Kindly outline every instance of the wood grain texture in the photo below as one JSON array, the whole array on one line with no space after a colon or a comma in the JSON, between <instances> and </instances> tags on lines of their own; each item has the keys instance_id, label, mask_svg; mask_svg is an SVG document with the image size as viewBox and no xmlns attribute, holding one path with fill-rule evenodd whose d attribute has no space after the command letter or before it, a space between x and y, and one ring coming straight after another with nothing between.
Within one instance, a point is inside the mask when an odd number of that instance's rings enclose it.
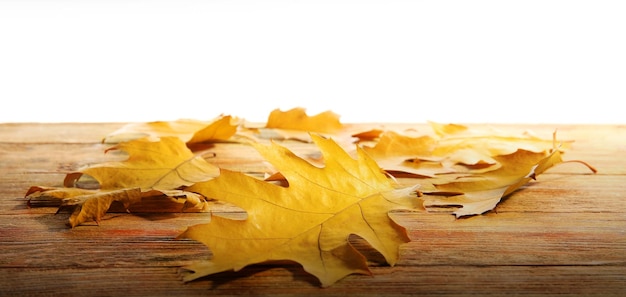
<instances>
[{"instance_id":1,"label":"wood grain texture","mask_svg":"<svg viewBox=\"0 0 626 297\"><path fill-rule=\"evenodd\" d=\"M56 213L55 205L41 205L29 209L23 196L31 185L60 186L65 174L87 163L99 162L111 157L102 153L109 146L101 143L102 137L124 125L120 123L85 124L0 124L0 277L0 296L197 296L216 295L345 296L470 295L491 296L514 295L539 296L626 296L626 176L626 127L615 125L485 125L511 131L531 130L543 137L550 137L556 128L560 139L576 141L563 157L568 160L583 160L598 168L598 174L591 174L578 163L560 164L505 199L494 212L457 220L450 214L419 211L393 213L392 217L408 229L411 242L402 246L399 263L393 267L384 265L380 255L359 238L351 237L352 244L370 258L372 276L351 275L328 288L320 288L316 279L306 273L296 263L266 263L245 268L241 271L220 273L185 284L176 275L179 267L197 260L211 258L209 249L195 241L174 239L187 226L206 222L210 219L207 213L181 213L175 209L159 210L148 203L140 206L131 213L109 212L99 227L92 223L72 229L65 226L69 213ZM249 172L262 172L265 166L256 152L243 145L221 143L209 149L216 155L208 160L222 167ZM288 147L304 154L314 151L309 143L287 142ZM242 215L235 208L215 203L214 212L233 216ZM428 130L424 124L393 124L384 128ZM372 125L358 124L364 128Z\"/></svg>"}]
</instances>

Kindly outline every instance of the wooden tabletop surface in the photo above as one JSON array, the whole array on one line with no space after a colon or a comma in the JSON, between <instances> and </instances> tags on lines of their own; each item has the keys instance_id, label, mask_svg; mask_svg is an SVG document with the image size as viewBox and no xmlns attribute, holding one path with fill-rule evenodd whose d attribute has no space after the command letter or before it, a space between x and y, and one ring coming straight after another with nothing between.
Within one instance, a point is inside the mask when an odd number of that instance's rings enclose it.
<instances>
[{"instance_id":1,"label":"wooden tabletop surface","mask_svg":"<svg viewBox=\"0 0 626 297\"><path fill-rule=\"evenodd\" d=\"M412 242L401 246L399 262L393 268L381 263L380 257L357 239L353 239L355 245L370 257L372 276L351 275L326 288L321 288L317 280L294 263L269 263L247 267L238 272L225 272L187 283L181 282L177 273L179 268L196 260L211 259L208 247L191 240L174 240L188 226L206 222L208 214L153 211L126 213L109 213L98 227L93 223L71 229L66 226L68 213L55 214L57 207L28 207L24 195L31 185L61 186L64 175L85 164L103 160L103 150L110 145L101 144L102 137L121 127L123 123L82 124L76 123L34 124L0 124L0 296L206 296L211 295L322 296L491 295L535 295L626 296L626 125L488 125L513 131L530 130L549 139L556 128L560 139L576 141L563 157L567 160L584 160L598 169L597 175L576 163L563 164L551 169L503 201L496 210L479 216L457 219L453 215L420 211L393 213L394 219L407 228ZM259 165L261 160L253 156L246 156L237 144L217 144L214 149L220 152L212 163L245 168ZM422 124L396 126L424 128Z\"/></svg>"}]
</instances>

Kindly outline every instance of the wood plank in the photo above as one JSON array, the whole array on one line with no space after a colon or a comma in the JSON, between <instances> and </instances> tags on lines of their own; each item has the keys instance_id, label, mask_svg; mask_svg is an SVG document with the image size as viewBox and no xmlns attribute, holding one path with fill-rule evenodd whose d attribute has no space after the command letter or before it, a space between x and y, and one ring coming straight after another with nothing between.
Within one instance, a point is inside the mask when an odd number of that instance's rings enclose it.
<instances>
[{"instance_id":1,"label":"wood plank","mask_svg":"<svg viewBox=\"0 0 626 297\"><path fill-rule=\"evenodd\" d=\"M421 213L397 213L392 216L409 230L409 235L412 241L402 247L401 260L402 265L626 265L626 253L615 253L615 251L626 251L625 218L622 214L605 214L601 221L593 213L566 213L556 214L534 213L499 213L458 220L451 216ZM196 257L204 259L210 256L210 251L194 242L180 241L174 239L188 226L210 222L209 214L165 214L135 215L121 214L111 215L98 226L92 223L79 228L69 229L65 226L66 220L50 215L16 216L1 226L4 239L0 246L4 253L0 266L45 267L73 266L72 263L81 262L84 267L101 266L140 265L168 254L173 261L187 262ZM353 244L369 256L375 262L383 259L365 242L354 237ZM90 252L95 248L99 251L95 254ZM54 255L54 261L50 261L49 255Z\"/></svg>"},{"instance_id":2,"label":"wood plank","mask_svg":"<svg viewBox=\"0 0 626 297\"><path fill-rule=\"evenodd\" d=\"M225 272L185 284L175 275L179 267L200 259L209 259L211 255L207 247L195 241L173 239L187 226L208 222L211 218L205 213L180 213L174 204L163 210L148 202L135 207L132 214L111 211L98 227L93 224L70 229L66 225L68 212L56 214L56 206L27 208L24 194L31 185L59 186L65 174L85 164L123 156L106 156L102 151L109 146L99 143L103 136L124 125L120 123L88 124L0 124L0 295L91 296L252 295L396 296L417 295L493 295L566 296L572 295L626 296L626 203L626 159L621 157L626 150L626 125L494 125L508 131L531 130L547 138L557 127L559 138L576 140L564 157L587 161L599 169L598 174L592 175L578 163L562 164L550 170L504 200L496 210L481 216L459 219L447 214L427 213L423 211L392 213L392 217L408 229L411 242L402 246L400 260L394 268L384 265L380 255L360 238L351 237L352 244L370 259L372 276L351 275L330 287L321 289L316 279L293 263L267 263L248 267L239 272ZM249 146L234 144L217 144L207 149L207 160L223 167L254 173L263 172L266 168L259 156ZM352 128L383 127L398 130L409 129L429 131L426 124L359 124ZM283 143L303 155L314 154L316 150L310 144L288 141ZM239 210L226 205L215 204L214 213L226 216L241 216ZM412 182L401 178L402 183Z\"/></svg>"},{"instance_id":3,"label":"wood plank","mask_svg":"<svg viewBox=\"0 0 626 297\"><path fill-rule=\"evenodd\" d=\"M462 296L508 296L513 295L538 296L624 296L626 289L624 278L626 271L623 266L564 266L560 267L544 266L464 266L372 267L372 276L351 275L328 288L320 289L314 279L296 266L268 267L260 264L242 269L239 273L227 272L213 275L202 281L183 284L176 277L177 267L98 268L28 269L5 268L0 270L3 286L0 293L39 296L204 296L209 295L218 296L439 296L443 295Z\"/></svg>"}]
</instances>

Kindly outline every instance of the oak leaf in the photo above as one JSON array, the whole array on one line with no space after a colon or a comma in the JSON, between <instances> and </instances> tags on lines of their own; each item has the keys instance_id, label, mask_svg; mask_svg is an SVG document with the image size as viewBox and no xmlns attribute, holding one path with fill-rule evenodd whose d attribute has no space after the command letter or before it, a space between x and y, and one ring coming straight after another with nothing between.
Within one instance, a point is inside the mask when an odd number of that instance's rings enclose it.
<instances>
[{"instance_id":1,"label":"oak leaf","mask_svg":"<svg viewBox=\"0 0 626 297\"><path fill-rule=\"evenodd\" d=\"M272 128L305 131L312 132L329 133L333 133L343 128L338 115L331 111L326 111L313 116L307 116L305 108L294 108L284 112L279 109L276 109L271 112L269 116L265 128Z\"/></svg>"},{"instance_id":2,"label":"oak leaf","mask_svg":"<svg viewBox=\"0 0 626 297\"><path fill-rule=\"evenodd\" d=\"M248 265L274 260L290 260L301 264L305 270L318 278L323 286L327 286L352 273L370 274L365 257L349 244L348 237L352 234L360 236L381 253L389 265L394 265L399 257L399 245L409 241L405 228L393 221L389 214L393 210L415 209L417 199L411 196L416 187L397 189L371 158L359 148L355 160L332 140L311 134L313 140L321 150L325 163L324 167L314 166L287 149L274 143L270 145L253 144L262 156L279 170L289 182L287 188L253 178L242 173L223 170L218 178L192 185L187 190L236 205L247 212L246 220L233 220L213 215L209 223L190 227L178 237L197 240L208 246L214 255L210 261L196 263L184 268L183 272L185 281L228 270L238 271Z\"/></svg>"},{"instance_id":3,"label":"oak leaf","mask_svg":"<svg viewBox=\"0 0 626 297\"><path fill-rule=\"evenodd\" d=\"M73 187L82 175L86 174L96 179L99 183L101 189L122 189L132 187L138 187L144 190L155 189L166 190L175 189L182 186L188 186L194 183L207 180L219 175L219 168L209 163L200 156L196 155L179 139L175 137L163 137L156 141L146 138L120 143L106 150L105 152L122 151L128 154L128 159L121 161L104 162L84 167L78 172L68 174L64 182L66 187Z\"/></svg>"},{"instance_id":4,"label":"oak leaf","mask_svg":"<svg viewBox=\"0 0 626 297\"><path fill-rule=\"evenodd\" d=\"M312 116L307 115L305 108L297 107L286 111L278 109L273 110L268 117L267 121L263 127L257 127L252 129L257 136L263 139L286 140L286 139L295 140L306 142L311 142L310 132L329 136L339 132L344 128L343 124L339 121L339 115L329 110Z\"/></svg>"},{"instance_id":5,"label":"oak leaf","mask_svg":"<svg viewBox=\"0 0 626 297\"><path fill-rule=\"evenodd\" d=\"M25 196L30 199L37 199L41 197L51 198L58 198L61 202L59 210L65 207L75 207L69 219L69 226L74 227L84 222L90 221L94 221L98 224L111 205L114 201L121 202L127 211L130 205L141 201L142 197L142 191L138 188L105 191L70 188L47 188L34 186L30 188Z\"/></svg>"},{"instance_id":6,"label":"oak leaf","mask_svg":"<svg viewBox=\"0 0 626 297\"><path fill-rule=\"evenodd\" d=\"M158 204L158 209L161 213L166 210L170 210L185 211L190 209L201 212L207 211L207 202L205 197L196 193L189 192L178 190L155 190L143 191L139 188L133 188L114 190L98 190L77 188L32 186L27 192L25 197L28 198L28 203L29 207L34 203L58 206L58 212L65 208L73 208L72 213L69 218L68 225L72 228L86 222L93 221L99 225L100 221L113 205L114 201L122 204L123 208L130 213L130 207L140 204L148 199L154 199ZM155 198L165 198L157 200Z\"/></svg>"},{"instance_id":7,"label":"oak leaf","mask_svg":"<svg viewBox=\"0 0 626 297\"><path fill-rule=\"evenodd\" d=\"M183 119L175 121L158 121L150 122L130 123L104 137L103 143L118 143L147 137L151 138L172 137L176 137L188 144L222 141L226 141L236 134L238 126L238 119L228 115L221 115L210 121L203 121L187 119Z\"/></svg>"},{"instance_id":8,"label":"oak leaf","mask_svg":"<svg viewBox=\"0 0 626 297\"><path fill-rule=\"evenodd\" d=\"M394 174L404 173L411 174L421 177L433 177L439 173L447 173L451 172L450 168L445 168L437 161L432 162L425 159L430 157L437 144L437 139L427 135L414 137L403 135L393 131L386 131L381 133L374 147L367 146L363 146L363 149L374 158L381 167L388 172Z\"/></svg>"},{"instance_id":9,"label":"oak leaf","mask_svg":"<svg viewBox=\"0 0 626 297\"><path fill-rule=\"evenodd\" d=\"M219 168L207 162L201 157L191 152L181 140L175 137L164 137L157 141L144 138L121 143L106 150L106 152L117 151L122 151L128 154L128 159L121 161L105 162L87 166L79 171L67 174L64 181L65 188L53 188L31 187L26 195L30 203L33 199L48 198L59 199L61 203L60 207L74 206L75 208L69 219L70 225L74 227L88 221L94 221L99 222L114 201L121 201L127 210L130 205L138 202L147 197L165 196L170 197L170 201L184 201L183 210L194 206L204 210L206 198L198 194L179 190L180 187L186 186L213 178L219 174ZM81 189L75 187L84 174L98 181L99 189L95 190Z\"/></svg>"},{"instance_id":10,"label":"oak leaf","mask_svg":"<svg viewBox=\"0 0 626 297\"><path fill-rule=\"evenodd\" d=\"M492 130L485 130L471 129L465 125L451 124L446 125L430 122L431 126L436 135L407 136L391 131L385 131L373 147L364 146L365 150L372 155L381 167L392 174L406 173L431 178L438 174L456 172L468 173L473 174L496 170L502 166L494 157L511 154L521 149L539 153L549 151L553 146L553 140L544 139L528 134L514 135ZM567 143L563 143L562 149L566 147Z\"/></svg>"},{"instance_id":11,"label":"oak leaf","mask_svg":"<svg viewBox=\"0 0 626 297\"><path fill-rule=\"evenodd\" d=\"M499 169L485 173L459 177L456 181L437 185L437 191L429 194L437 194L437 192L448 193L440 197L425 195L424 207L428 210L432 211L438 208L458 207L453 213L457 217L481 214L494 209L501 199L518 189L548 169L562 162L561 152L557 149L549 153L539 153L523 150L519 150L512 154L495 157L497 161L503 164Z\"/></svg>"}]
</instances>

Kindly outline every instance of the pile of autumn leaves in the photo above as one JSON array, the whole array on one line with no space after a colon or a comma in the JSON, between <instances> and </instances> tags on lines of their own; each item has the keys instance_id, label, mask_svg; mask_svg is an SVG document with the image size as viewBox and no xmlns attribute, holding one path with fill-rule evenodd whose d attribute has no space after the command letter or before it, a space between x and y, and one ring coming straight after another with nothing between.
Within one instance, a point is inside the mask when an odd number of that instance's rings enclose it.
<instances>
[{"instance_id":1,"label":"pile of autumn leaves","mask_svg":"<svg viewBox=\"0 0 626 297\"><path fill-rule=\"evenodd\" d=\"M106 136L103 141L114 145L106 151L123 152L124 159L90 165L66 175L63 187L32 186L26 193L29 203L41 199L55 199L62 208L73 208L68 224L73 227L92 221L98 223L114 202L127 208L148 199L179 203L182 210L211 212L213 202L230 203L245 211L246 219L233 220L212 214L208 223L189 227L179 238L189 238L206 244L213 254L213 258L184 268L185 281L228 270L238 270L248 265L273 260L290 260L300 263L306 271L317 277L323 286L328 286L351 273L369 274L366 258L349 244L348 237L353 234L360 236L381 253L391 266L399 259L399 246L409 241L406 230L391 219L388 213L398 210L452 211L457 217L480 214L493 209L502 199L547 169L562 162L561 155L568 143L557 143L555 139L542 139L529 134L511 135L491 130L476 130L462 125L430 123L432 132L377 130L356 131L351 126L341 124L338 116L330 111L309 117L301 107L286 111L274 110L264 125L252 126L244 121L230 116L220 116L209 122L187 120L130 124ZM202 156L212 149L194 150L200 144L230 142L251 145L269 165L264 178L218 167ZM300 156L278 143L288 139L294 141L313 142L322 158ZM91 179L97 188L84 187Z\"/></svg>"}]
</instances>

